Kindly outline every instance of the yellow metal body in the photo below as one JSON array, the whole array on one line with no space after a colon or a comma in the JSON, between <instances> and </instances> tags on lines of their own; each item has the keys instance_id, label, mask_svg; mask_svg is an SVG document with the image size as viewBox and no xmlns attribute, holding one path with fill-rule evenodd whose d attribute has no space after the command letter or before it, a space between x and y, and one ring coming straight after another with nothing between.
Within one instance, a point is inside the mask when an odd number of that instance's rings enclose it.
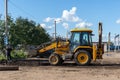
<instances>
[{"instance_id":1,"label":"yellow metal body","mask_svg":"<svg viewBox=\"0 0 120 80\"><path fill-rule=\"evenodd\" d=\"M39 53L43 53L47 51L52 49L56 49L57 52L59 48L59 50L64 50L64 51L68 50L69 42L67 40L66 42L62 41L57 41L59 42L54 42L49 45L43 47L42 49L38 50Z\"/></svg>"},{"instance_id":2,"label":"yellow metal body","mask_svg":"<svg viewBox=\"0 0 120 80\"><path fill-rule=\"evenodd\" d=\"M93 61L96 61L97 55L97 46L95 45L93 45Z\"/></svg>"},{"instance_id":3,"label":"yellow metal body","mask_svg":"<svg viewBox=\"0 0 120 80\"><path fill-rule=\"evenodd\" d=\"M55 53L62 55L63 54L68 52L69 50L69 42L68 41L66 42L60 42L58 47L55 48Z\"/></svg>"},{"instance_id":4,"label":"yellow metal body","mask_svg":"<svg viewBox=\"0 0 120 80\"><path fill-rule=\"evenodd\" d=\"M75 48L74 51L75 52L79 49L92 49L92 47L90 46L79 46Z\"/></svg>"},{"instance_id":5,"label":"yellow metal body","mask_svg":"<svg viewBox=\"0 0 120 80\"><path fill-rule=\"evenodd\" d=\"M91 45L93 46L87 45L89 46L79 46L75 48L73 54L78 50L89 50L89 52L92 56L92 60L95 61L97 59L102 59L101 56L102 58L103 50L101 49L99 49L99 52L96 45ZM68 41L66 45L68 45L66 47L62 47L62 44L61 47L59 47L55 48L55 53L59 54L60 55L64 54L70 51L69 47L70 43ZM87 28L74 28L76 29L72 29L71 32L89 32L91 35L92 32L93 31ZM87 61L87 56L85 54L81 55L83 54L79 55L78 57L83 56L86 58ZM96 53L101 53L99 54ZM85 62L84 60L83 62ZM98 56L100 57L97 57ZM81 60L81 62L82 62L82 61Z\"/></svg>"},{"instance_id":6,"label":"yellow metal body","mask_svg":"<svg viewBox=\"0 0 120 80\"><path fill-rule=\"evenodd\" d=\"M70 48L70 42L68 41L57 41L59 42L54 42L47 46L46 46L38 51L41 53L45 53L44 52L49 50L54 49L54 53L61 55L68 54L69 54ZM79 50L85 50L90 52L88 53L90 53L92 58L90 58L94 61L97 59L101 59L102 57L103 51L101 47L101 49L97 49L97 46L95 45L90 45L86 46L79 46L75 48L72 54L75 55L73 54ZM72 32L90 32L88 33L92 34L92 30L91 30L87 28L75 28L70 31ZM83 62L83 63L87 61L87 60L88 58L89 57L85 54L83 53L77 56L79 57L84 56L84 58L87 58L83 60L86 60L86 61L81 61L81 59L80 59L77 61Z\"/></svg>"},{"instance_id":7,"label":"yellow metal body","mask_svg":"<svg viewBox=\"0 0 120 80\"><path fill-rule=\"evenodd\" d=\"M73 55L77 50L81 50L79 49L83 50L87 50L87 49L91 50L90 54L92 55L92 60L95 61L97 60L95 59L103 59L101 58L102 54L97 54L97 52L100 52L98 51L97 50L97 46L95 45L91 46L93 47L89 46L80 46L76 48L75 49ZM56 48L54 53L56 53L60 55L67 53L69 50L69 46L65 46L67 47L63 47L59 48L61 47ZM85 56L87 58L84 54L81 56ZM101 52L102 53L102 49ZM100 57L97 57L98 56Z\"/></svg>"},{"instance_id":8,"label":"yellow metal body","mask_svg":"<svg viewBox=\"0 0 120 80\"><path fill-rule=\"evenodd\" d=\"M57 44L56 42L52 43L50 45L46 46L45 46L41 49L37 51L40 53L44 53L44 52L55 48Z\"/></svg>"},{"instance_id":9,"label":"yellow metal body","mask_svg":"<svg viewBox=\"0 0 120 80\"><path fill-rule=\"evenodd\" d=\"M91 33L93 31L87 28L75 28L70 31L72 32L90 32Z\"/></svg>"}]
</instances>

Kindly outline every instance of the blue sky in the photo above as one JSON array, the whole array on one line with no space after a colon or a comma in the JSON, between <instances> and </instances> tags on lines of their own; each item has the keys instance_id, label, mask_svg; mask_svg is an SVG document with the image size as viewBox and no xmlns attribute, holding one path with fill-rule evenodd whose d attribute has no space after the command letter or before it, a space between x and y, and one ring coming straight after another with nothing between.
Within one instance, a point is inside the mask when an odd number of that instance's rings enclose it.
<instances>
[{"instance_id":1,"label":"blue sky","mask_svg":"<svg viewBox=\"0 0 120 80\"><path fill-rule=\"evenodd\" d=\"M51 36L53 32L54 34L54 20L58 21L57 22L57 35L61 35L61 36L65 37L67 30L69 31L70 30L73 28L78 27L87 27L93 30L93 33L96 35L93 37L93 41L96 41L98 37L98 23L100 20L103 24L103 38L106 42L108 33L111 32L112 39L115 34L119 34L120 32L120 0L8 0L8 13L14 18L21 16L25 18L27 18L41 24L47 31ZM0 0L0 15L1 13L3 18L4 16L4 0Z\"/></svg>"}]
</instances>

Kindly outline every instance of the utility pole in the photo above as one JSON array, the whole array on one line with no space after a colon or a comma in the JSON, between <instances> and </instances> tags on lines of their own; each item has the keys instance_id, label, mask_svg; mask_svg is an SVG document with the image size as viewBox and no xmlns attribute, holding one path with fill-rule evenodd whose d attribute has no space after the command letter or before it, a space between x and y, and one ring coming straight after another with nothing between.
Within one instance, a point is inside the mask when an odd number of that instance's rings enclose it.
<instances>
[{"instance_id":1,"label":"utility pole","mask_svg":"<svg viewBox=\"0 0 120 80\"><path fill-rule=\"evenodd\" d=\"M68 34L69 34L67 29L66 37L66 41L68 41Z\"/></svg>"},{"instance_id":2,"label":"utility pole","mask_svg":"<svg viewBox=\"0 0 120 80\"><path fill-rule=\"evenodd\" d=\"M7 49L8 45L8 24L7 26L8 20L7 21L8 15L8 0L5 0L5 30L4 41L6 49L6 57L8 61Z\"/></svg>"},{"instance_id":3,"label":"utility pole","mask_svg":"<svg viewBox=\"0 0 120 80\"><path fill-rule=\"evenodd\" d=\"M54 38L56 41L56 34L57 36L56 27L56 22L62 21L60 20L54 20L54 25L55 25L54 30L54 34L55 34Z\"/></svg>"},{"instance_id":4,"label":"utility pole","mask_svg":"<svg viewBox=\"0 0 120 80\"><path fill-rule=\"evenodd\" d=\"M8 40L8 24L7 26L8 20L7 21L8 15L8 0L5 0L5 34L6 42L6 46L7 48Z\"/></svg>"},{"instance_id":5,"label":"utility pole","mask_svg":"<svg viewBox=\"0 0 120 80\"><path fill-rule=\"evenodd\" d=\"M111 42L110 38L111 40L111 33L109 31L108 38L108 51L110 51L110 46Z\"/></svg>"},{"instance_id":6,"label":"utility pole","mask_svg":"<svg viewBox=\"0 0 120 80\"><path fill-rule=\"evenodd\" d=\"M55 26L55 31L54 29L55 33L54 32L55 36L55 37L54 37L56 41L56 19L54 22Z\"/></svg>"},{"instance_id":7,"label":"utility pole","mask_svg":"<svg viewBox=\"0 0 120 80\"><path fill-rule=\"evenodd\" d=\"M119 45L118 41L119 41L119 33L117 36L116 33L114 39L115 37L115 51L117 51L119 46L117 45ZM117 38L118 40L116 40Z\"/></svg>"},{"instance_id":8,"label":"utility pole","mask_svg":"<svg viewBox=\"0 0 120 80\"><path fill-rule=\"evenodd\" d=\"M120 34L118 37L118 50L119 52L119 48L120 44L119 45L120 38Z\"/></svg>"},{"instance_id":9,"label":"utility pole","mask_svg":"<svg viewBox=\"0 0 120 80\"><path fill-rule=\"evenodd\" d=\"M116 35L115 33L114 41L115 47L114 52L116 52L116 43L117 45L116 40Z\"/></svg>"}]
</instances>

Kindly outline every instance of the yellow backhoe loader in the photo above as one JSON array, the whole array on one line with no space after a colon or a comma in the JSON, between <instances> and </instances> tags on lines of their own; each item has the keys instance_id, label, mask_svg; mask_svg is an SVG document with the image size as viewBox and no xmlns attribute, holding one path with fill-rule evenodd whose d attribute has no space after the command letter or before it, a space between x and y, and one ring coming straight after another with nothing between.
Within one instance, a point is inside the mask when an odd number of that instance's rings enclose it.
<instances>
[{"instance_id":1,"label":"yellow backhoe loader","mask_svg":"<svg viewBox=\"0 0 120 80\"><path fill-rule=\"evenodd\" d=\"M58 65L62 64L65 60L74 60L76 64L81 65L89 65L92 60L95 61L97 59L102 59L102 56L104 52L104 46L102 44L102 23L99 23L99 29L98 27L99 36L99 40L97 45L93 45L92 38L92 30L91 30L87 28L75 28L71 30L71 37L68 41L64 41L58 40L54 42L49 44L50 45L45 46L42 48L38 50L39 55L40 54L44 54L43 55L49 54L49 63L52 65Z\"/></svg>"}]
</instances>

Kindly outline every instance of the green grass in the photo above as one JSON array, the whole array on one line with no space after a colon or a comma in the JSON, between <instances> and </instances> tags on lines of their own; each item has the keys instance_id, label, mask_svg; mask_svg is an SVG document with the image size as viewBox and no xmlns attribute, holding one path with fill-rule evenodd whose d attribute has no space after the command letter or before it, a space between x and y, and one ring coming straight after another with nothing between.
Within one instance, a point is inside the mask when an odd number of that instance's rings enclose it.
<instances>
[{"instance_id":1,"label":"green grass","mask_svg":"<svg viewBox=\"0 0 120 80\"><path fill-rule=\"evenodd\" d=\"M13 59L23 59L27 58L28 53L23 50L13 50L11 53L12 60Z\"/></svg>"},{"instance_id":2,"label":"green grass","mask_svg":"<svg viewBox=\"0 0 120 80\"><path fill-rule=\"evenodd\" d=\"M13 50L11 53L12 60L13 59L23 59L27 58L28 54L28 53L23 50ZM0 61L5 60L7 60L5 54L1 52L0 53Z\"/></svg>"},{"instance_id":3,"label":"green grass","mask_svg":"<svg viewBox=\"0 0 120 80\"><path fill-rule=\"evenodd\" d=\"M2 53L0 53L0 61L5 60L6 60L6 58L4 54Z\"/></svg>"}]
</instances>

